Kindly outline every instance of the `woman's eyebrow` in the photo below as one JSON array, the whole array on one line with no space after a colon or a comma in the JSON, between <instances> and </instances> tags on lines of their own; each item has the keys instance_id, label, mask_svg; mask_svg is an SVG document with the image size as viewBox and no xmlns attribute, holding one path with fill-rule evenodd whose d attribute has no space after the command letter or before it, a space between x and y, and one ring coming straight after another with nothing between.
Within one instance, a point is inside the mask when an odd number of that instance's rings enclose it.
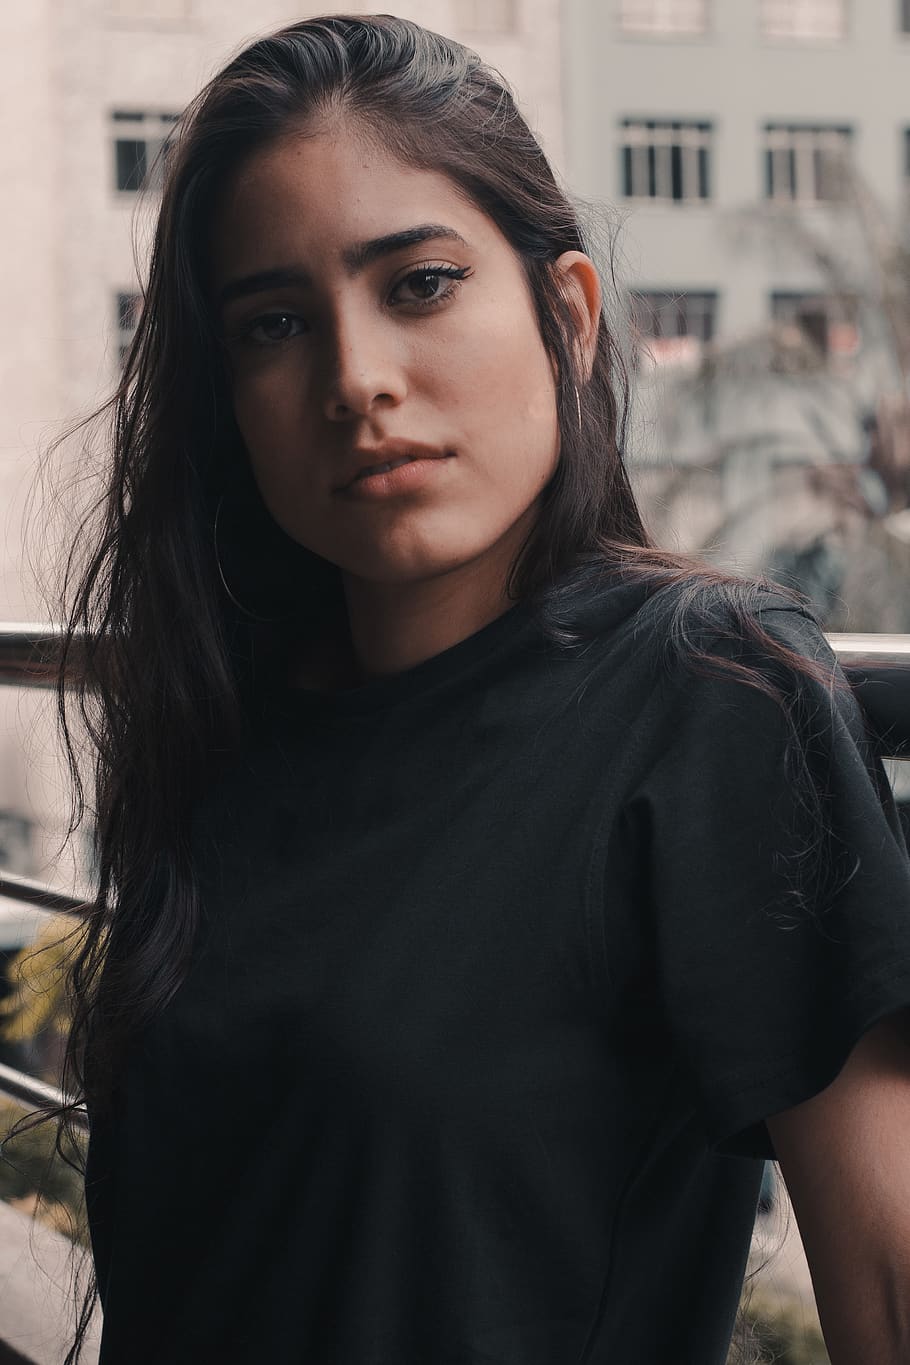
<instances>
[{"instance_id":1,"label":"woman's eyebrow","mask_svg":"<svg viewBox=\"0 0 910 1365\"><path fill-rule=\"evenodd\" d=\"M341 257L350 274L356 275L380 258L400 250L429 241L448 240L467 246L465 239L454 228L440 224L422 224L368 240L346 249ZM283 286L306 286L312 283L311 277L302 267L288 266L267 269L229 281L220 291L219 304L222 309L237 299Z\"/></svg>"},{"instance_id":2,"label":"woman's eyebrow","mask_svg":"<svg viewBox=\"0 0 910 1365\"><path fill-rule=\"evenodd\" d=\"M358 273L380 258L399 250L433 240L453 240L466 247L466 241L454 228L439 224L424 224L381 236L348 249L343 254L342 260L352 274Z\"/></svg>"}]
</instances>

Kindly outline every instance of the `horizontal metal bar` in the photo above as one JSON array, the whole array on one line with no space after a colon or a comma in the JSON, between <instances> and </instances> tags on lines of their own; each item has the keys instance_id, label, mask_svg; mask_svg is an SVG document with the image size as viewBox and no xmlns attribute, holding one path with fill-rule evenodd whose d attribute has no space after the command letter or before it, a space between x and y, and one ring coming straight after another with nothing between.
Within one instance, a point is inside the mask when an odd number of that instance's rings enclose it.
<instances>
[{"instance_id":1,"label":"horizontal metal bar","mask_svg":"<svg viewBox=\"0 0 910 1365\"><path fill-rule=\"evenodd\" d=\"M883 756L900 757L910 754L910 634L884 634L830 633L827 638L851 684L855 687L869 718ZM28 623L0 623L0 682L29 687L48 687L54 684L59 645L65 634L64 627L58 624ZM78 662L78 649L73 661L75 667ZM76 636L77 647L83 638Z\"/></svg>"},{"instance_id":2,"label":"horizontal metal bar","mask_svg":"<svg viewBox=\"0 0 910 1365\"><path fill-rule=\"evenodd\" d=\"M47 1108L48 1106L61 1107L68 1102L61 1090L34 1077L0 1062L0 1092L17 1101L35 1109ZM72 1117L77 1126L87 1131L89 1124L86 1110L81 1107L74 1110Z\"/></svg>"},{"instance_id":3,"label":"horizontal metal bar","mask_svg":"<svg viewBox=\"0 0 910 1365\"><path fill-rule=\"evenodd\" d=\"M827 638L846 676L857 694L877 743L878 750L883 758L910 758L910 635L881 634L832 633Z\"/></svg>"},{"instance_id":4,"label":"horizontal metal bar","mask_svg":"<svg viewBox=\"0 0 910 1365\"><path fill-rule=\"evenodd\" d=\"M78 916L83 914L91 902L60 892L44 883L33 881L0 868L0 895L37 906L49 912L61 912Z\"/></svg>"},{"instance_id":5,"label":"horizontal metal bar","mask_svg":"<svg viewBox=\"0 0 910 1365\"><path fill-rule=\"evenodd\" d=\"M56 624L0 622L0 682L27 687L51 687L55 685L60 644L65 635L64 626ZM77 637L78 644L82 637Z\"/></svg>"},{"instance_id":6,"label":"horizontal metal bar","mask_svg":"<svg viewBox=\"0 0 910 1365\"><path fill-rule=\"evenodd\" d=\"M13 623L0 621L0 669L14 671L24 663L35 662L32 656L52 653L66 635L63 625L52 623ZM839 657L848 661L854 656L862 658L892 656L898 661L910 662L910 635L889 633L828 633L827 638ZM28 668L22 680L25 686L33 679L33 672Z\"/></svg>"},{"instance_id":7,"label":"horizontal metal bar","mask_svg":"<svg viewBox=\"0 0 910 1365\"><path fill-rule=\"evenodd\" d=\"M43 670L54 665L54 654L65 634L64 626L57 624L0 622L0 681L15 681L25 685L46 685L35 681ZM827 637L843 666L850 666L853 660L880 659L892 660L896 666L910 667L910 635L883 633L829 633Z\"/></svg>"},{"instance_id":8,"label":"horizontal metal bar","mask_svg":"<svg viewBox=\"0 0 910 1365\"><path fill-rule=\"evenodd\" d=\"M910 634L878 633L849 633L829 632L826 637L838 654L855 655L870 655L878 656L892 654L903 659L910 656Z\"/></svg>"}]
</instances>

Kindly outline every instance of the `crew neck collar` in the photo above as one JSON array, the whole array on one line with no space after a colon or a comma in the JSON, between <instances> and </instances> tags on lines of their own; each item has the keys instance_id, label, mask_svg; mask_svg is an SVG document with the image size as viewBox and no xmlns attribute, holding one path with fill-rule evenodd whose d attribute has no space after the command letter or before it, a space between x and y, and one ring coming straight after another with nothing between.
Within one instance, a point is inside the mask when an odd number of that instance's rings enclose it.
<instances>
[{"instance_id":1,"label":"crew neck collar","mask_svg":"<svg viewBox=\"0 0 910 1365\"><path fill-rule=\"evenodd\" d=\"M335 715L364 714L392 708L400 703L413 700L461 678L482 664L532 625L532 613L526 602L518 602L475 632L427 659L398 673L370 679L353 687L324 691L283 682L274 691L266 708L282 713Z\"/></svg>"}]
</instances>

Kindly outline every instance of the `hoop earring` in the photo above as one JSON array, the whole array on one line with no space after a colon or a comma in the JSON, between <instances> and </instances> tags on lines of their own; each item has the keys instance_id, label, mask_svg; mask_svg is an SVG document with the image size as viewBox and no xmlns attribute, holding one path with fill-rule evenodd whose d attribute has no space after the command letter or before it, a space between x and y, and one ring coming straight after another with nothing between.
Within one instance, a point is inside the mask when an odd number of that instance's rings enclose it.
<instances>
[{"instance_id":1,"label":"hoop earring","mask_svg":"<svg viewBox=\"0 0 910 1365\"><path fill-rule=\"evenodd\" d=\"M579 390L577 384L574 388L574 391L576 400L577 416L579 431L582 427L582 417Z\"/></svg>"},{"instance_id":2,"label":"hoop earring","mask_svg":"<svg viewBox=\"0 0 910 1365\"><path fill-rule=\"evenodd\" d=\"M242 613L253 620L261 623L276 624L283 622L288 618L282 616L276 617L267 617L256 614L239 601L231 590L226 580L223 570L218 547L218 530L219 520L225 496L223 492L219 497L215 513L213 528L213 542L215 561L222 588L229 599Z\"/></svg>"}]
</instances>

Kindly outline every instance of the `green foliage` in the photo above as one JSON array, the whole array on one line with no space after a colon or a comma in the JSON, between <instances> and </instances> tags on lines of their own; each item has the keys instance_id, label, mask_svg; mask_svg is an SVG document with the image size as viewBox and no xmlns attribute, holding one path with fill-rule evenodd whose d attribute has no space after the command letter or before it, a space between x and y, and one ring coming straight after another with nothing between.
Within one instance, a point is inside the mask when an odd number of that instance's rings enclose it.
<instances>
[{"instance_id":1,"label":"green foliage","mask_svg":"<svg viewBox=\"0 0 910 1365\"><path fill-rule=\"evenodd\" d=\"M0 1198L26 1209L75 1240L86 1242L83 1176L56 1152L56 1123L48 1122L10 1137L6 1136L25 1111L10 1101L0 1101L0 1137L3 1141L0 1157ZM69 1161L84 1162L84 1139L76 1153L63 1143Z\"/></svg>"},{"instance_id":2,"label":"green foliage","mask_svg":"<svg viewBox=\"0 0 910 1365\"><path fill-rule=\"evenodd\" d=\"M73 940L78 940L86 928L80 923L74 924L71 916L61 914L50 917L36 940L19 951L10 961L7 972L10 989L0 1008L0 1035L6 1042L19 1042L36 1037L44 1030L50 1029L65 1035L71 1025L66 990L66 969L73 950Z\"/></svg>"},{"instance_id":3,"label":"green foliage","mask_svg":"<svg viewBox=\"0 0 910 1365\"><path fill-rule=\"evenodd\" d=\"M743 1307L744 1315L752 1334L754 1365L829 1365L829 1359L821 1332L815 1320L807 1314L802 1304L795 1300L773 1301L767 1296L756 1293Z\"/></svg>"}]
</instances>

